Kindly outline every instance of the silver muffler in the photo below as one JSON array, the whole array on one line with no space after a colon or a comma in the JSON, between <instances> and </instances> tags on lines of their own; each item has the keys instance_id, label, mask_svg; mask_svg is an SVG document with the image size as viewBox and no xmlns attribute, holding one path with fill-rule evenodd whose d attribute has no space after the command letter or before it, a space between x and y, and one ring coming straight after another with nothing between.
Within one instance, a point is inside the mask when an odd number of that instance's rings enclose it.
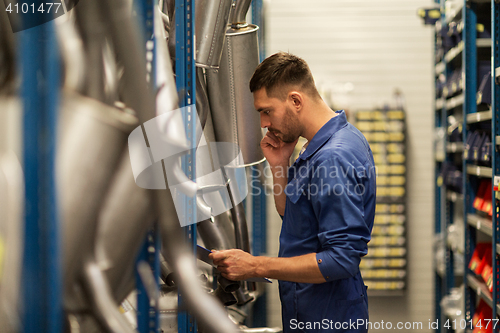
<instances>
[{"instance_id":1,"label":"silver muffler","mask_svg":"<svg viewBox=\"0 0 500 333\"><path fill-rule=\"evenodd\" d=\"M253 105L253 96L249 89L249 82L259 62L259 53L257 32L259 28L243 21L251 1L250 0L238 1L232 16L232 25L226 32L225 41L219 69L207 69L207 80L210 105L217 142L230 142L236 144L234 149L233 156L238 156L237 145L241 151L242 159L238 160L235 166L246 166L260 163L265 159L260 148L260 142L262 138L262 132L260 126L260 117Z\"/></svg>"},{"instance_id":2,"label":"silver muffler","mask_svg":"<svg viewBox=\"0 0 500 333\"><path fill-rule=\"evenodd\" d=\"M11 151L4 153L0 151L0 323L2 323L2 332L9 333L19 332L21 328L20 304L21 276L23 257L24 226L23 213L23 208L24 197L23 193L24 185L24 179L22 167L15 153Z\"/></svg>"},{"instance_id":3,"label":"silver muffler","mask_svg":"<svg viewBox=\"0 0 500 333\"><path fill-rule=\"evenodd\" d=\"M81 272L85 257L93 253L94 240L99 212L127 141L128 134L137 124L137 119L131 115L89 98L65 92L63 100L59 126L59 142L56 171L63 233L63 261L65 292L65 303L68 309L74 309L75 305L73 298L76 294L75 285L75 279Z\"/></svg>"},{"instance_id":4,"label":"silver muffler","mask_svg":"<svg viewBox=\"0 0 500 333\"><path fill-rule=\"evenodd\" d=\"M206 327L208 332L219 333L232 333L237 331L236 327L232 324L223 308L202 289L198 277L198 273L193 261L194 255L189 249L186 243L184 234L181 229L179 221L171 193L167 190L159 190L154 192L154 204L157 209L164 248L164 255L172 268L178 275L178 284L190 309L201 323ZM140 78L146 78L146 68L145 57L141 51L143 47L142 39L137 33L137 26L130 15L123 15L126 6L123 0L105 0L103 4L103 11L110 19L110 26L117 55L123 62L125 69L125 74L131 80L126 80L126 103L138 112L138 117L141 124L146 122L155 116L154 97L151 89ZM163 173L166 173L163 162Z\"/></svg>"},{"instance_id":5,"label":"silver muffler","mask_svg":"<svg viewBox=\"0 0 500 333\"><path fill-rule=\"evenodd\" d=\"M219 0L215 1L195 0L195 17L196 41L196 66L212 68L218 68L221 60L225 33L231 8L232 0Z\"/></svg>"},{"instance_id":6,"label":"silver muffler","mask_svg":"<svg viewBox=\"0 0 500 333\"><path fill-rule=\"evenodd\" d=\"M111 287L115 300L120 304L133 288L135 260L148 231L152 227L155 216L153 204L153 193L149 190L141 188L135 183L132 171L128 152L124 152L119 166L99 217L95 249L95 255L96 261L101 269L105 274L108 282Z\"/></svg>"}]
</instances>

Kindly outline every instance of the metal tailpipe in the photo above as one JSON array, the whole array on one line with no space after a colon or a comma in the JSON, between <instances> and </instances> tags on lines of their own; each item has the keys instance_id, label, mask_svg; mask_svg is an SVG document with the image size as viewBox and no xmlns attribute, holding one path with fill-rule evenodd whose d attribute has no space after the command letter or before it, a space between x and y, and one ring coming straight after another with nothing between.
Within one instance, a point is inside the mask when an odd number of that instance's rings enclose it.
<instances>
[{"instance_id":1,"label":"metal tailpipe","mask_svg":"<svg viewBox=\"0 0 500 333\"><path fill-rule=\"evenodd\" d=\"M249 253L251 252L250 247L250 240L244 205L242 201L236 201L237 197L233 191L230 186L227 186L229 195L231 199L233 208L231 210L231 215L234 226L236 246L236 248L240 249ZM242 287L235 296L238 300L238 305L242 305L251 301L255 298L249 294L248 290L256 291L256 286L255 282L242 282Z\"/></svg>"},{"instance_id":2,"label":"metal tailpipe","mask_svg":"<svg viewBox=\"0 0 500 333\"><path fill-rule=\"evenodd\" d=\"M113 180L99 216L95 250L95 259L105 274L116 300L121 303L131 290L134 284L129 282L134 280L134 267L135 260L148 231L152 227L155 216L152 191L141 188L134 182L128 149L122 155L119 167Z\"/></svg>"},{"instance_id":3,"label":"metal tailpipe","mask_svg":"<svg viewBox=\"0 0 500 333\"><path fill-rule=\"evenodd\" d=\"M64 67L64 87L69 90L82 93L84 89L85 68L86 59L82 40L80 37L75 24L75 15L70 15L66 14L59 17L55 20L56 26L56 31L58 42L60 46Z\"/></svg>"},{"instance_id":4,"label":"metal tailpipe","mask_svg":"<svg viewBox=\"0 0 500 333\"><path fill-rule=\"evenodd\" d=\"M103 202L115 170L120 160L121 154L127 141L127 136L137 123L137 119L133 116L122 112L94 100L66 92L63 99L59 128L60 145L56 163L58 191L60 195L62 228L63 232L63 266L65 286L65 303L69 310L74 306L72 299L75 278L83 266L83 258L93 253L98 214Z\"/></svg>"},{"instance_id":5,"label":"metal tailpipe","mask_svg":"<svg viewBox=\"0 0 500 333\"><path fill-rule=\"evenodd\" d=\"M0 3L0 92L5 89L9 90L13 86L13 82L15 78L15 73L16 65L15 61L16 57L15 50L14 34L9 24L9 18L5 6L5 2Z\"/></svg>"},{"instance_id":6,"label":"metal tailpipe","mask_svg":"<svg viewBox=\"0 0 500 333\"><path fill-rule=\"evenodd\" d=\"M127 0L107 0L102 2L103 15L108 19L110 35L117 57L124 67L124 75L123 100L125 104L136 112L141 125L155 116L155 101L153 92L146 80L147 75L146 66L146 59L145 42L140 34L140 30L132 15L132 11Z\"/></svg>"},{"instance_id":7,"label":"metal tailpipe","mask_svg":"<svg viewBox=\"0 0 500 333\"><path fill-rule=\"evenodd\" d=\"M217 142L230 142L235 144L233 156L239 156L238 146L241 150L242 158L236 161L234 167L252 165L262 162L264 158L260 145L262 134L259 115L253 105L253 96L249 89L248 84L259 61L259 56L257 35L258 27L254 25L249 25L245 28L239 29L230 28L226 32L224 48L219 69L207 69L207 81L210 105Z\"/></svg>"},{"instance_id":8,"label":"metal tailpipe","mask_svg":"<svg viewBox=\"0 0 500 333\"><path fill-rule=\"evenodd\" d=\"M108 282L97 264L93 262L86 262L84 269L84 275L83 279L84 283L84 287L92 303L92 307L95 317L101 326L109 333L133 333L135 332L126 321L124 316L120 312L117 305L111 295L111 289Z\"/></svg>"},{"instance_id":9,"label":"metal tailpipe","mask_svg":"<svg viewBox=\"0 0 500 333\"><path fill-rule=\"evenodd\" d=\"M196 70L196 107L200 123L202 129L205 130L207 122L209 116L211 117L210 107L207 88L206 83L206 79L204 69L197 67ZM215 137L214 137L212 142L215 142ZM199 138L197 138L197 143L199 143ZM213 124L212 126L212 134L213 132ZM206 141L209 141L208 137ZM207 134L204 135L207 136Z\"/></svg>"},{"instance_id":10,"label":"metal tailpipe","mask_svg":"<svg viewBox=\"0 0 500 333\"><path fill-rule=\"evenodd\" d=\"M233 281L226 278L221 275L218 275L217 282L218 280L219 287L223 289L224 291L229 293L238 290L240 287L240 282L238 281Z\"/></svg>"},{"instance_id":11,"label":"metal tailpipe","mask_svg":"<svg viewBox=\"0 0 500 333\"><path fill-rule=\"evenodd\" d=\"M237 301L233 294L224 290L220 285L214 292L214 296L218 298L224 306L230 306L238 303L237 302Z\"/></svg>"},{"instance_id":12,"label":"metal tailpipe","mask_svg":"<svg viewBox=\"0 0 500 333\"><path fill-rule=\"evenodd\" d=\"M86 71L85 76L84 95L100 101L105 101L104 88L104 63L103 59L104 31L104 24L101 19L101 14L98 1L93 0L82 1L75 9L76 18L83 41L86 54Z\"/></svg>"},{"instance_id":13,"label":"metal tailpipe","mask_svg":"<svg viewBox=\"0 0 500 333\"><path fill-rule=\"evenodd\" d=\"M4 153L0 150L0 245L3 249L3 254L0 255L0 323L2 323L2 332L9 333L19 332L21 329L20 295L24 228L23 227L23 199L24 179L22 167L15 153L11 151Z\"/></svg>"},{"instance_id":14,"label":"metal tailpipe","mask_svg":"<svg viewBox=\"0 0 500 333\"><path fill-rule=\"evenodd\" d=\"M236 205L231 210L231 214L235 229L235 233L236 245L237 248L250 253L250 242L249 238L248 225L246 219L245 210L243 204L244 203L240 203Z\"/></svg>"},{"instance_id":15,"label":"metal tailpipe","mask_svg":"<svg viewBox=\"0 0 500 333\"><path fill-rule=\"evenodd\" d=\"M208 249L213 250L225 250L231 248L228 243L228 239L221 229L220 224L216 222L214 217L214 220L210 219L202 221L197 224L197 230L200 236L203 241L204 246Z\"/></svg>"},{"instance_id":16,"label":"metal tailpipe","mask_svg":"<svg viewBox=\"0 0 500 333\"><path fill-rule=\"evenodd\" d=\"M171 193L167 190L159 190L154 192L154 204L158 213L164 249L164 255L178 276L177 282L185 298L187 304L198 320L206 327L208 332L217 333L232 333L237 332L237 328L229 319L226 312L217 302L204 291L200 284L197 269L194 263L194 254L189 249L185 241L185 236L181 228ZM111 21L111 29L113 36L113 40L118 56L123 62L128 79L125 89L127 99L126 103L138 112L139 123L144 123L155 116L154 96L150 87L141 79L146 77L146 66L142 40L124 1L118 0L105 0L104 5L104 11ZM164 184L168 186L166 179ZM166 174L164 167L162 171Z\"/></svg>"},{"instance_id":17,"label":"metal tailpipe","mask_svg":"<svg viewBox=\"0 0 500 333\"><path fill-rule=\"evenodd\" d=\"M235 291L234 295L237 300L237 304L240 305L244 305L254 300L256 298L250 294L245 286L241 286L243 287Z\"/></svg>"},{"instance_id":18,"label":"metal tailpipe","mask_svg":"<svg viewBox=\"0 0 500 333\"><path fill-rule=\"evenodd\" d=\"M170 191L156 191L156 206L159 212L159 217L165 257L178 277L177 282L185 298L187 305L196 316L207 332L216 333L233 333L238 332L237 328L229 319L227 314L217 301L205 292L201 286L193 259L194 254L189 249L185 241L185 237L180 225L175 209L172 197Z\"/></svg>"},{"instance_id":19,"label":"metal tailpipe","mask_svg":"<svg viewBox=\"0 0 500 333\"><path fill-rule=\"evenodd\" d=\"M235 29L239 29L247 27L248 25L246 21L246 16L250 6L251 2L251 0L236 0L236 5L234 9L231 14L230 20L231 24L231 27Z\"/></svg>"},{"instance_id":20,"label":"metal tailpipe","mask_svg":"<svg viewBox=\"0 0 500 333\"><path fill-rule=\"evenodd\" d=\"M232 0L215 0L211 1L199 0L195 0L195 8L196 50L196 65L202 67L207 67L218 68L220 63L223 47L225 33L231 8Z\"/></svg>"}]
</instances>

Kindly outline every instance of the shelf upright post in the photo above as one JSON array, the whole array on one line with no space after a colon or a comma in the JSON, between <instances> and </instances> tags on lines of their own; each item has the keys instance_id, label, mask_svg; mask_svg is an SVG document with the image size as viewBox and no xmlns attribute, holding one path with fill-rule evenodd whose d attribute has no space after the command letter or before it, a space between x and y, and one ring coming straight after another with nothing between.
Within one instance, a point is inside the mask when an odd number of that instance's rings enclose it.
<instances>
[{"instance_id":1,"label":"shelf upright post","mask_svg":"<svg viewBox=\"0 0 500 333\"><path fill-rule=\"evenodd\" d=\"M496 69L500 67L500 48L499 44L500 28L500 4L496 1L491 1L492 25L492 66L491 70L492 80L492 153L492 165L494 178L500 177L500 154L496 148L497 146L496 138L500 133L500 88L499 83L496 78ZM497 306L500 302L500 262L497 247L500 243L500 222L498 209L499 209L495 191L493 188L492 198L493 210L493 246L493 256L492 260L493 268L493 290L492 297L494 306L492 318L497 318L498 314ZM500 331L500 327L495 327L496 332Z\"/></svg>"},{"instance_id":2,"label":"shelf upright post","mask_svg":"<svg viewBox=\"0 0 500 333\"><path fill-rule=\"evenodd\" d=\"M442 180L440 196L441 204L440 210L441 216L441 234L444 238L445 268L445 277L443 281L443 296L449 294L452 287L454 287L454 264L453 251L446 245L446 241L448 232L448 226L453 222L452 211L452 203L446 198L447 189L443 178ZM448 110L447 103L443 103L443 106L440 112L440 121L441 127L446 131L443 139L444 143L443 144L445 149L443 161L441 165L441 170L444 170L444 163L450 162L450 157L446 150L448 139L446 132L448 121L447 122ZM445 66L445 74L448 81L454 69L452 64L443 59ZM445 25L447 24L443 15L442 20L442 24ZM444 7L442 12L444 13Z\"/></svg>"},{"instance_id":3,"label":"shelf upright post","mask_svg":"<svg viewBox=\"0 0 500 333\"><path fill-rule=\"evenodd\" d=\"M476 10L476 4L468 0L464 0L463 12L462 14L464 25L462 36L465 42L462 62L465 73L464 104L463 143L467 141L468 132L467 117L468 114L477 112L476 96L477 86L477 63L476 30L477 19ZM468 266L474 249L476 244L476 230L467 223L464 223L465 227L465 242L464 265L464 277L470 274ZM470 180L466 172L467 168L467 162L465 158L463 160L463 169L464 173L463 182L464 204L464 218L469 213L475 213L472 204L475 194L471 186ZM475 311L476 295L465 283L464 297L465 301L465 318L466 322L470 322Z\"/></svg>"},{"instance_id":4,"label":"shelf upright post","mask_svg":"<svg viewBox=\"0 0 500 333\"><path fill-rule=\"evenodd\" d=\"M443 232L442 223L442 206L443 202L442 198L443 194L442 185L441 187L443 181L441 175L442 163L436 160L435 165L434 185L435 191L434 195L435 201L435 226L434 235L439 235ZM442 315L440 304L439 304L446 291L445 283L445 279L441 277L437 270L437 267L434 267L435 295L435 305L434 303L435 318L441 321ZM434 118L434 127L437 129L443 126L443 119L442 115L445 102L443 106L435 109ZM444 0L435 0L435 3L439 4L441 9L441 17L440 21L442 25L444 21ZM436 29L435 42L435 50L437 50L437 35L438 31ZM441 327L439 324L435 332L440 333L441 331ZM434 155L435 157L437 152L435 148ZM443 63L446 60L442 59Z\"/></svg>"},{"instance_id":5,"label":"shelf upright post","mask_svg":"<svg viewBox=\"0 0 500 333\"><path fill-rule=\"evenodd\" d=\"M259 54L260 62L264 60L266 55L265 40L265 24L264 9L264 5L263 0L252 0L252 23L259 26L258 35Z\"/></svg>"},{"instance_id":6,"label":"shelf upright post","mask_svg":"<svg viewBox=\"0 0 500 333\"><path fill-rule=\"evenodd\" d=\"M180 107L186 107L188 112L183 112L185 128L188 142L190 143L196 140L196 120L197 115L194 107L196 104L195 84L196 80L195 59L195 5L193 0L175 0L176 48L175 65L176 81L177 89L180 95ZM196 207L195 200L188 198L184 204L186 216L189 224L185 229L187 239L191 243L194 253L196 253L197 236L196 227L192 222L196 221ZM192 333L197 331L197 326L194 317L184 310L178 312L178 333ZM182 157L182 163L183 169L188 178L192 180L196 178L195 152L192 150ZM178 298L179 309L185 309L183 298L180 292ZM197 260L194 256L192 260Z\"/></svg>"},{"instance_id":7,"label":"shelf upright post","mask_svg":"<svg viewBox=\"0 0 500 333\"><path fill-rule=\"evenodd\" d=\"M135 2L135 6L138 13L138 18L143 29L147 59L147 69L148 81L151 86L156 88L156 80L155 76L156 62L154 35L154 14L155 6L153 0L140 0ZM137 328L140 333L159 333L159 314L157 301L151 302L145 286L136 268L136 274L135 272L137 295ZM156 222L154 228L147 234L142 247L137 257L136 264L143 261L149 264L155 278L156 290L158 290L160 266L159 254L161 249L159 229Z\"/></svg>"},{"instance_id":8,"label":"shelf upright post","mask_svg":"<svg viewBox=\"0 0 500 333\"><path fill-rule=\"evenodd\" d=\"M266 196L264 185L260 183L260 175L261 171L258 166L251 166L251 176L252 184L251 188L252 202L252 216L253 220L252 229L252 254L258 256L267 254L267 229L266 215L267 211ZM261 62L265 59L264 21L264 13L263 0L252 0L252 23L259 26L258 34L259 50L259 56ZM267 327L267 309L266 292L264 291L257 299L252 309L252 327ZM266 161L263 166L267 165Z\"/></svg>"},{"instance_id":9,"label":"shelf upright post","mask_svg":"<svg viewBox=\"0 0 500 333\"><path fill-rule=\"evenodd\" d=\"M18 33L19 39L20 70L22 74L21 93L23 108L23 162L25 181L25 224L22 278L22 332L27 333L62 333L62 289L60 224L58 218L58 212L55 173L57 123L59 103L60 75L58 48L53 20ZM31 23L24 21L26 27ZM31 16L26 16L22 19L31 18Z\"/></svg>"}]
</instances>

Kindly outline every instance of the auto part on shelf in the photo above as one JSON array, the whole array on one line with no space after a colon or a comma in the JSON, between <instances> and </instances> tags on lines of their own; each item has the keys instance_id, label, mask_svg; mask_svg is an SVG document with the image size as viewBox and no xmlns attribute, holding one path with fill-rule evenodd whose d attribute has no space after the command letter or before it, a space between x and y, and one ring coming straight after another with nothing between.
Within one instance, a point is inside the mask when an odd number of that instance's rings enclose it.
<instances>
[{"instance_id":1,"label":"auto part on shelf","mask_svg":"<svg viewBox=\"0 0 500 333\"><path fill-rule=\"evenodd\" d=\"M14 35L9 24L10 21L5 6L5 2L0 3L0 91L5 90L9 92L13 88L16 72L16 62L15 55L16 57ZM14 19L14 15L12 15L12 19Z\"/></svg>"},{"instance_id":2,"label":"auto part on shelf","mask_svg":"<svg viewBox=\"0 0 500 333\"><path fill-rule=\"evenodd\" d=\"M158 212L160 228L164 247L164 256L178 276L178 285L185 297L186 302L197 319L206 327L208 332L221 333L237 332L237 329L227 316L223 308L209 295L204 291L199 282L197 270L193 261L193 254L187 246L178 218L170 191L164 190L154 191L154 204ZM137 112L140 123L144 123L155 116L154 99L151 88L138 78L146 78L146 64L141 39L130 15L123 15L127 3L119 0L105 0L103 4L103 10L111 22L110 26L117 55L123 62L125 69L125 73L128 77L125 88L127 99L126 103ZM163 169L165 173L165 165L162 161Z\"/></svg>"},{"instance_id":3,"label":"auto part on shelf","mask_svg":"<svg viewBox=\"0 0 500 333\"><path fill-rule=\"evenodd\" d=\"M101 326L111 333L133 333L135 332L126 321L118 309L118 307L114 300L111 296L112 292L108 282L100 269L96 263L90 261L85 263L84 272L84 279L85 289L89 294L89 298L92 303L93 313Z\"/></svg>"},{"instance_id":4,"label":"auto part on shelf","mask_svg":"<svg viewBox=\"0 0 500 333\"><path fill-rule=\"evenodd\" d=\"M81 37L83 41L84 49L86 55L85 60L86 60L84 80L84 95L102 102L105 100L104 75L103 47L105 39L104 29L105 25L101 18L98 1L89 0L87 1L81 1L79 5L75 10L75 14Z\"/></svg>"},{"instance_id":5,"label":"auto part on shelf","mask_svg":"<svg viewBox=\"0 0 500 333\"><path fill-rule=\"evenodd\" d=\"M250 302L254 301L255 297L249 292L247 287L245 286L243 286L243 287L237 290L234 294L238 302L236 303L239 305L244 305ZM253 283L247 281L243 283Z\"/></svg>"},{"instance_id":6,"label":"auto part on shelf","mask_svg":"<svg viewBox=\"0 0 500 333\"><path fill-rule=\"evenodd\" d=\"M229 319L223 308L218 304L216 300L205 292L201 286L198 276L197 269L193 261L194 254L189 249L184 240L185 239L176 214L173 200L169 191L156 191L156 205L159 212L159 218L162 237L164 248L164 255L172 268L176 273L178 277L177 282L191 311L195 314L200 323L208 332L215 333L221 333L238 332L237 328Z\"/></svg>"},{"instance_id":7,"label":"auto part on shelf","mask_svg":"<svg viewBox=\"0 0 500 333\"><path fill-rule=\"evenodd\" d=\"M235 22L236 28L231 27L226 32L224 47L219 69L207 69L207 82L214 127L217 142L231 142L236 144L233 153L235 157L239 155L237 148L241 149L242 159L238 160L233 166L246 166L262 162L264 158L260 145L262 137L259 114L254 110L252 94L249 89L249 82L259 62L259 57L257 33L259 28L254 25ZM245 15L249 5L249 0L237 1L235 13L231 16L235 19Z\"/></svg>"},{"instance_id":8,"label":"auto part on shelf","mask_svg":"<svg viewBox=\"0 0 500 333\"><path fill-rule=\"evenodd\" d=\"M195 12L196 20L195 24L196 34L196 66L205 67L218 68L221 60L226 28L231 8L232 0L215 0L211 1L199 0L195 0Z\"/></svg>"},{"instance_id":9,"label":"auto part on shelf","mask_svg":"<svg viewBox=\"0 0 500 333\"><path fill-rule=\"evenodd\" d=\"M224 291L229 293L238 290L240 287L240 282L231 280L228 279L219 274L217 278L218 283L219 285Z\"/></svg>"},{"instance_id":10,"label":"auto part on shelf","mask_svg":"<svg viewBox=\"0 0 500 333\"><path fill-rule=\"evenodd\" d=\"M148 231L152 227L155 216L153 201L153 193L149 190L141 188L135 183L132 173L129 154L126 150L121 157L120 165L117 170L99 215L95 249L95 257L100 268L104 272L118 304L131 292L130 288L134 288L134 266L135 260Z\"/></svg>"},{"instance_id":11,"label":"auto part on shelf","mask_svg":"<svg viewBox=\"0 0 500 333\"><path fill-rule=\"evenodd\" d=\"M207 124L207 120L211 117L210 106L208 97L208 93L206 83L206 77L203 68L197 67L196 70L196 106L201 127L201 129L205 130ZM215 137L213 137L213 141L206 139L210 142L215 142ZM213 125L211 125L212 130L210 134L214 133L213 132ZM201 130L198 135L202 135ZM198 143L200 138L197 138ZM207 136L207 133L204 134Z\"/></svg>"},{"instance_id":12,"label":"auto part on shelf","mask_svg":"<svg viewBox=\"0 0 500 333\"><path fill-rule=\"evenodd\" d=\"M70 309L76 305L71 301L76 277L83 266L84 257L92 254L99 210L103 202L126 143L128 135L137 123L137 119L131 115L92 99L66 92L63 97L62 110L60 117L59 130L61 139L56 164L56 171L60 204L63 241L63 263L65 287L65 305Z\"/></svg>"},{"instance_id":13,"label":"auto part on shelf","mask_svg":"<svg viewBox=\"0 0 500 333\"><path fill-rule=\"evenodd\" d=\"M218 298L224 306L228 306L235 305L237 302L236 298L235 298L231 292L228 292L224 290L225 289L220 286L213 292L214 296Z\"/></svg>"},{"instance_id":14,"label":"auto part on shelf","mask_svg":"<svg viewBox=\"0 0 500 333\"><path fill-rule=\"evenodd\" d=\"M16 155L11 151L5 153L0 150L0 323L2 323L2 332L9 333L17 332L21 329L20 305L19 301L20 297L23 244L23 238L24 232L23 223L23 201L24 177L22 167Z\"/></svg>"},{"instance_id":15,"label":"auto part on shelf","mask_svg":"<svg viewBox=\"0 0 500 333\"><path fill-rule=\"evenodd\" d=\"M69 90L81 93L83 92L86 63L85 54L83 46L83 42L75 25L75 15L62 15L55 20L56 32L58 42L63 62L64 73L63 86Z\"/></svg>"}]
</instances>

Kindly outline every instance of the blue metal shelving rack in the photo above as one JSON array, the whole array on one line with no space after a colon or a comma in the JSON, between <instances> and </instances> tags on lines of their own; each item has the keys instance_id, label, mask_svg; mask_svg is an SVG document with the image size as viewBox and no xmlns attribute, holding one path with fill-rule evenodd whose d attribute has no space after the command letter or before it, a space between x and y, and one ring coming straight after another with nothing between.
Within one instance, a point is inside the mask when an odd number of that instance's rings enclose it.
<instances>
[{"instance_id":1,"label":"blue metal shelving rack","mask_svg":"<svg viewBox=\"0 0 500 333\"><path fill-rule=\"evenodd\" d=\"M473 203L479 181L500 175L500 158L496 149L496 140L499 133L498 107L500 102L497 84L492 84L492 113L478 111L476 96L478 88L478 65L481 53L480 48L487 48L488 40L477 40L477 24L486 22L478 22L478 17L485 14L486 6L491 5L491 12L493 56L492 73L500 65L498 39L499 9L496 0L464 0L461 8L455 17L463 21L462 41L463 45L458 45L444 56L440 69L449 79L452 67L460 65L463 71L464 84L460 103L455 103L459 98L441 99L442 105L436 106L435 127L447 128L447 117L451 114L463 117L462 129L463 127L462 139L465 144L474 129L481 127L483 131L489 131L489 121L491 121L491 136L493 149L492 168L477 165L462 156L463 188L463 207L465 240L464 249L464 311L466 323L470 329L477 302L480 298L493 308L493 319L498 317L500 291L498 284L500 280L497 245L500 239L499 224L497 213L497 201L493 200L493 220L479 216L473 207ZM453 201L448 195L446 187L437 180L443 166L442 162L450 161L449 151L442 161L436 161L435 216L435 233L444 235L446 241L447 227L455 221L454 207L458 194ZM494 272L493 281L494 288L492 295L488 292L486 286L468 267L478 239L487 239L491 236L492 256L492 264ZM442 324L446 319L441 312L439 301L455 286L454 253L446 245L445 258L445 276L439 276L436 271L435 286L435 314ZM435 1L439 3L443 14L445 7L445 0ZM443 16L440 21L443 25L449 23ZM440 325L437 331L445 330L444 326ZM461 114L456 113L461 104ZM493 199L496 193L492 187ZM447 143L445 138L445 148Z\"/></svg>"},{"instance_id":2,"label":"blue metal shelving rack","mask_svg":"<svg viewBox=\"0 0 500 333\"><path fill-rule=\"evenodd\" d=\"M266 214L267 210L265 188L259 183L255 188L256 193L252 193L252 215L253 219L252 228L252 254L256 256L267 254L267 233ZM259 26L258 36L259 40L259 56L261 62L265 57L264 24L263 0L252 0L252 23ZM267 327L267 306L266 293L264 292L255 302L252 309L252 327ZM258 167L251 167L251 174L252 180L257 180L259 173Z\"/></svg>"},{"instance_id":3,"label":"blue metal shelving rack","mask_svg":"<svg viewBox=\"0 0 500 333\"><path fill-rule=\"evenodd\" d=\"M446 155L438 157L438 155L444 153L437 150L441 148L436 147L435 154L436 159L435 168L435 225L435 236L446 239L447 226L452 222L450 217L451 209L450 204L447 200L446 195L446 189L443 183L444 181L441 176L443 168L443 163L450 158ZM437 266L434 271L435 281L435 318L442 322L444 318L440 305L440 300L447 294L454 283L453 262L453 254L448 247L445 247L445 259L444 257L445 267L444 272L439 271ZM436 105L435 116L435 129L441 129L446 128L446 121L447 112L445 102L440 105ZM445 0L436 0L435 3L440 5L441 11L441 22L444 22L444 16ZM444 74L448 75L450 71L450 65L446 63L442 58L441 63ZM438 325L437 332L441 332L441 325ZM435 36L435 46L437 49L437 36ZM446 147L446 137L442 146Z\"/></svg>"},{"instance_id":4,"label":"blue metal shelving rack","mask_svg":"<svg viewBox=\"0 0 500 333\"><path fill-rule=\"evenodd\" d=\"M22 330L26 333L55 333L62 332L62 283L59 223L57 216L57 198L55 182L55 159L58 109L59 105L59 63L58 50L53 21L17 33L19 37L20 72L22 76L21 93L23 104L23 158L25 181L25 227L22 284L22 304L24 304L22 320ZM31 22L23 22L28 27Z\"/></svg>"},{"instance_id":5,"label":"blue metal shelving rack","mask_svg":"<svg viewBox=\"0 0 500 333\"><path fill-rule=\"evenodd\" d=\"M500 4L495 1L491 1L492 25L492 89L492 123L493 171L495 178L500 175L500 154L497 149L498 139L500 135L500 89L497 77L497 68L500 72L500 48L499 44L500 28ZM493 311L493 318L497 318L500 314L500 261L499 257L500 253L500 225L498 196L496 195L499 191L493 191L493 255L492 259L494 279L492 299L495 305ZM498 327L496 332L500 331Z\"/></svg>"},{"instance_id":6,"label":"blue metal shelving rack","mask_svg":"<svg viewBox=\"0 0 500 333\"><path fill-rule=\"evenodd\" d=\"M194 39L195 37L195 8L194 1L190 0L175 0L175 7L176 41L176 55L175 68L177 88L180 94L180 107L187 107L187 112L184 113L184 123L188 141L193 142L196 138L196 128L195 123L196 112L194 107L190 107L196 105L196 80ZM190 224L196 221L196 207L194 199L186 199L184 206L186 210L186 215L190 223L185 229L186 236L192 244L193 252L196 253L197 236L195 224ZM197 325L193 316L185 311L179 311L178 316L178 333L197 332ZM188 178L192 180L196 178L195 167L196 169L194 152L192 152L183 156L182 167ZM181 293L179 293L179 309L185 308Z\"/></svg>"},{"instance_id":7,"label":"blue metal shelving rack","mask_svg":"<svg viewBox=\"0 0 500 333\"><path fill-rule=\"evenodd\" d=\"M469 329L474 329L471 325L477 303L480 299L486 302L492 309L492 318L498 318L500 310L500 272L499 268L500 228L498 212L498 192L491 188L492 193L493 219L480 216L473 206L479 181L485 179L494 179L500 176L500 156L496 146L500 132L500 93L498 85L495 81L495 69L500 67L500 51L498 37L500 33L500 12L499 5L496 0L464 0L462 10L456 15L463 20L462 40L464 44L461 51L457 46L455 54L445 61L454 61L457 65L457 57L461 53L461 66L464 72L463 105L462 109L463 123L463 142L465 143L476 128L488 133L491 127L492 155L492 168L481 166L462 157L463 185L463 207L465 240L464 249L464 308L465 320ZM489 292L485 284L468 267L477 242L481 240L491 242L492 254L493 282L493 293ZM492 100L491 111L480 111L476 97L476 93L478 89L478 68L479 60L486 60L488 56L485 50L491 48L493 61L491 65L492 79ZM447 189L438 185L436 189L436 219L435 232L446 234L444 228L454 220L452 210L453 204L447 200L443 201L443 192ZM449 259L447 250L446 266L446 276L442 277L436 276L436 317L443 319L439 306L439 302L453 284L453 267L447 267L453 260L453 251ZM488 24L490 19L484 17L488 9L491 5L491 41L477 38L477 23ZM447 113L455 107L449 107L447 101L443 101L442 109L436 111L436 127L446 127ZM441 165L437 161L436 170L437 174ZM447 65L445 71L446 75L451 74ZM443 10L445 1L441 0L440 4ZM494 331L500 332L498 324ZM445 329L441 325L438 331ZM447 22L442 19L443 25Z\"/></svg>"},{"instance_id":8,"label":"blue metal shelving rack","mask_svg":"<svg viewBox=\"0 0 500 333\"><path fill-rule=\"evenodd\" d=\"M477 16L475 10L477 5L466 1L463 8L463 19L464 23L463 38L465 42L463 57L463 62L465 69L464 109L463 138L463 142L466 142L469 134L467 116L469 114L477 112L476 96L477 86L477 61L476 32ZM466 276L470 276L471 272L469 271L468 264L472 256L476 241L476 229L468 223L464 223L465 227L465 246L464 269ZM471 185L470 178L466 173L468 163L464 158L463 163L464 176L463 181L464 204L465 216L475 213L472 204L475 195ZM476 302L476 294L469 285L465 283L464 297L465 301L465 318L466 322L471 320L475 310Z\"/></svg>"},{"instance_id":9,"label":"blue metal shelving rack","mask_svg":"<svg viewBox=\"0 0 500 333\"><path fill-rule=\"evenodd\" d=\"M155 69L156 59L154 39L154 15L155 5L153 0L140 0L135 3L138 14L138 18L143 29L144 34L145 46L148 62L147 70L148 70L149 83L152 87L156 87ZM151 302L145 285L144 285L139 273L136 270L137 304L137 328L140 333L155 333L159 332L159 315L157 302ZM154 227L147 235L136 261L138 263L143 261L148 263L153 272L157 289L159 283L160 265L159 254L161 249L159 229L156 223Z\"/></svg>"}]
</instances>

